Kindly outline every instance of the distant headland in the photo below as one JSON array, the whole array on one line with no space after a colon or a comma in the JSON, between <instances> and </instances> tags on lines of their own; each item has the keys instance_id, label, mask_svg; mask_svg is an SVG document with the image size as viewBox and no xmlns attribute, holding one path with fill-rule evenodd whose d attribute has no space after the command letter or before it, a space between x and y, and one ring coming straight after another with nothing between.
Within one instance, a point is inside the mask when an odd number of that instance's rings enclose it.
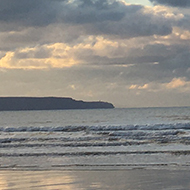
<instances>
[{"instance_id":1,"label":"distant headland","mask_svg":"<svg viewBox=\"0 0 190 190\"><path fill-rule=\"evenodd\" d=\"M71 98L59 97L0 97L0 111L13 111L32 110L56 110L75 109L109 109L114 108L113 104L106 102L99 101L93 102L87 102L80 100L75 100Z\"/></svg>"}]
</instances>

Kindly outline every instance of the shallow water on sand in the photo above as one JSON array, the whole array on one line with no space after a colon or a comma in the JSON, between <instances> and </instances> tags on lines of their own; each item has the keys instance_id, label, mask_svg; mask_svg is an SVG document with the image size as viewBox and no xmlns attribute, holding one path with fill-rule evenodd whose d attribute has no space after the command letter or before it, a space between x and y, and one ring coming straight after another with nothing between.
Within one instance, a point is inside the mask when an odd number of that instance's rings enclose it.
<instances>
[{"instance_id":1,"label":"shallow water on sand","mask_svg":"<svg viewBox=\"0 0 190 190\"><path fill-rule=\"evenodd\" d=\"M117 190L157 190L190 190L190 171L186 170L142 170L136 169L134 170L123 170L91 171L0 171L0 190L19 190L23 189L32 190L96 190Z\"/></svg>"}]
</instances>

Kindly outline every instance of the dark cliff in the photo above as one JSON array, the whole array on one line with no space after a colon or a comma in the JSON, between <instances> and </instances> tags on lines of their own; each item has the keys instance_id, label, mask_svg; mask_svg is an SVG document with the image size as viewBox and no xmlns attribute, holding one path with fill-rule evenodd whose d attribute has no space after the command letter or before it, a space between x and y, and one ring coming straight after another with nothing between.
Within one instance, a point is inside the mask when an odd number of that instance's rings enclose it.
<instances>
[{"instance_id":1,"label":"dark cliff","mask_svg":"<svg viewBox=\"0 0 190 190\"><path fill-rule=\"evenodd\" d=\"M11 111L30 110L54 110L73 109L107 109L114 108L114 106L110 103L100 101L96 102L90 102L78 101L71 98L50 97L0 97L0 111Z\"/></svg>"}]
</instances>

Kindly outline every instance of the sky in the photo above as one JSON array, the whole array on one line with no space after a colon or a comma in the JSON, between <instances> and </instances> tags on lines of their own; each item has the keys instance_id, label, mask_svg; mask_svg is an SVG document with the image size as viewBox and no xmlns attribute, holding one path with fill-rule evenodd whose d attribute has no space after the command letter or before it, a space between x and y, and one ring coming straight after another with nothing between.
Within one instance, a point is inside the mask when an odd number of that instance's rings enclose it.
<instances>
[{"instance_id":1,"label":"sky","mask_svg":"<svg viewBox=\"0 0 190 190\"><path fill-rule=\"evenodd\" d=\"M153 107L190 106L190 0L184 0L72 0L0 0L0 96L33 96L37 97L46 96L71 97L78 100L93 101L105 101L113 103L117 107Z\"/></svg>"}]
</instances>

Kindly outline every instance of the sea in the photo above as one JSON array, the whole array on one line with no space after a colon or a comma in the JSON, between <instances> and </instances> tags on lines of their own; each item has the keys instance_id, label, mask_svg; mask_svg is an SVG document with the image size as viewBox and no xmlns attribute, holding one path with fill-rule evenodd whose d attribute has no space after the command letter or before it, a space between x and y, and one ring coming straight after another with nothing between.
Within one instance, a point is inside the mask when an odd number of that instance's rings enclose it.
<instances>
[{"instance_id":1,"label":"sea","mask_svg":"<svg viewBox=\"0 0 190 190\"><path fill-rule=\"evenodd\" d=\"M175 107L171 108L124 108L106 109L72 110L38 111L6 111L0 112L0 169L49 170L114 170L148 168L157 168L180 169L178 168L190 169L190 107Z\"/></svg>"}]
</instances>

